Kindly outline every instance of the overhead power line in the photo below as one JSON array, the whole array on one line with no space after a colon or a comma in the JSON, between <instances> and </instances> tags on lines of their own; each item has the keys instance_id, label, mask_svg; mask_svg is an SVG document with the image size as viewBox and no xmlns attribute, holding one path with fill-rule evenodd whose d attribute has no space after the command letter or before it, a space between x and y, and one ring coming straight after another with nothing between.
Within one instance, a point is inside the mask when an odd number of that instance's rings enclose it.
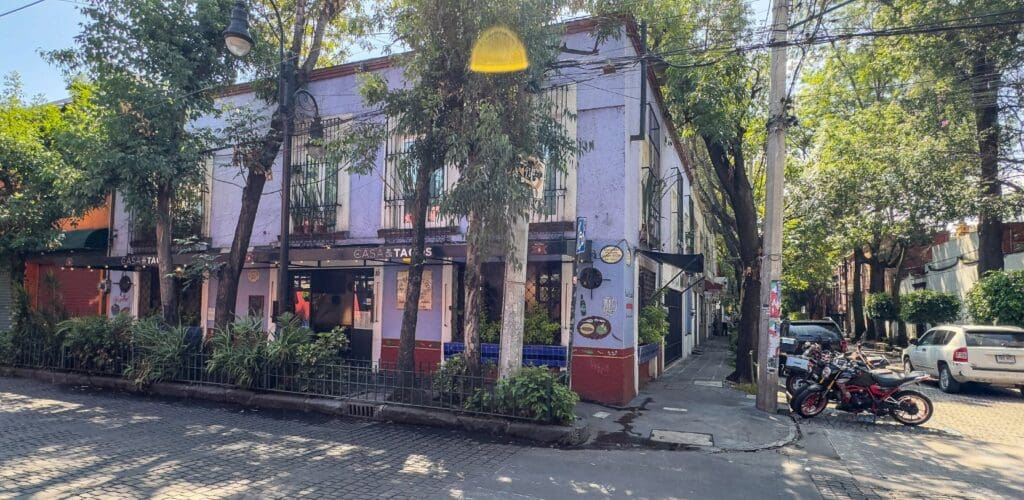
<instances>
[{"instance_id":1,"label":"overhead power line","mask_svg":"<svg viewBox=\"0 0 1024 500\"><path fill-rule=\"evenodd\" d=\"M0 13L0 18L14 13L43 2L45 0L37 0L13 9Z\"/></svg>"}]
</instances>

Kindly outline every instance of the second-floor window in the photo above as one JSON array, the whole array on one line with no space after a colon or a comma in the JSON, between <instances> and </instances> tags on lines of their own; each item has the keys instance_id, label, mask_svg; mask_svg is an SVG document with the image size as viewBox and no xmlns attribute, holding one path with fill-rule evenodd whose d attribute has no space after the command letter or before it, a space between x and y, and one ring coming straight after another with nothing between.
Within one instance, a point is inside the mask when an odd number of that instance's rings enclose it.
<instances>
[{"instance_id":1,"label":"second-floor window","mask_svg":"<svg viewBox=\"0 0 1024 500\"><path fill-rule=\"evenodd\" d=\"M661 202L664 192L664 181L661 176L660 148L662 139L660 124L652 107L648 107L648 135L646 144L641 146L647 148L646 155L646 164L642 165L642 204L641 241L647 248L658 249L661 244Z\"/></svg>"},{"instance_id":2,"label":"second-floor window","mask_svg":"<svg viewBox=\"0 0 1024 500\"><path fill-rule=\"evenodd\" d=\"M416 141L414 137L392 134L388 137L385 166L384 203L383 228L388 229L409 229L413 227L413 205L418 168L413 150ZM429 184L429 198L426 220L427 227L445 227L453 224L450 218L442 216L440 210L441 198L451 185L454 175L454 167L445 167L431 173Z\"/></svg>"},{"instance_id":3,"label":"second-floor window","mask_svg":"<svg viewBox=\"0 0 1024 500\"><path fill-rule=\"evenodd\" d=\"M210 237L210 193L212 174L212 160L206 162L203 181L178 187L172 202L172 240L197 239L201 240ZM132 212L129 217L130 222L129 233L129 243L134 253L155 251L156 241L156 224L155 215Z\"/></svg>"},{"instance_id":4,"label":"second-floor window","mask_svg":"<svg viewBox=\"0 0 1024 500\"><path fill-rule=\"evenodd\" d=\"M292 142L292 170L290 207L292 234L331 234L343 229L342 211L345 195L340 188L344 185L345 173L339 164L326 161L321 155L312 154L314 149L310 143L309 131L312 124L307 122L298 126ZM344 132L345 122L338 118L323 121L324 140L328 142Z\"/></svg>"}]
</instances>

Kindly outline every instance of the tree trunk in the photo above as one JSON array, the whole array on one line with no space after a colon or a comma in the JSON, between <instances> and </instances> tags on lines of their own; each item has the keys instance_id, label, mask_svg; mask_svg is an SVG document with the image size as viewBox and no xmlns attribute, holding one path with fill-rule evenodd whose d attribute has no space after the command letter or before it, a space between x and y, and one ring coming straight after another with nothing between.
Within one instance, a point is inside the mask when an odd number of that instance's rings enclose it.
<instances>
[{"instance_id":1,"label":"tree trunk","mask_svg":"<svg viewBox=\"0 0 1024 500\"><path fill-rule=\"evenodd\" d=\"M875 250L871 259L866 260L869 265L869 294L882 293L885 291L885 271L886 267L885 263L878 255L878 250ZM866 337L869 340L877 340L885 334L884 320L875 318L871 318L867 324Z\"/></svg>"},{"instance_id":2,"label":"tree trunk","mask_svg":"<svg viewBox=\"0 0 1024 500\"><path fill-rule=\"evenodd\" d=\"M242 203L228 259L224 266L219 270L215 312L215 324L217 328L223 328L234 319L237 300L238 287L251 237L252 231L266 179L266 175L249 169L242 195Z\"/></svg>"},{"instance_id":3,"label":"tree trunk","mask_svg":"<svg viewBox=\"0 0 1024 500\"><path fill-rule=\"evenodd\" d=\"M978 274L979 280L986 272L1004 269L1004 258L1002 245L1003 233L1003 224L999 209L1002 191L999 179L999 167L998 162L1000 138L998 92L1001 81L1001 75L983 47L979 53L975 54L971 77L971 95L974 107L980 159L980 164L982 200L978 226Z\"/></svg>"},{"instance_id":4,"label":"tree trunk","mask_svg":"<svg viewBox=\"0 0 1024 500\"><path fill-rule=\"evenodd\" d=\"M475 212L470 212L468 219L467 249L464 287L465 297L464 328L464 342L465 348L464 355L469 373L475 376L480 375L480 352L479 319L481 308L482 261L479 247L474 236L479 234L482 229L482 224Z\"/></svg>"},{"instance_id":5,"label":"tree trunk","mask_svg":"<svg viewBox=\"0 0 1024 500\"><path fill-rule=\"evenodd\" d=\"M505 259L505 268L503 290L502 322L500 338L499 369L499 378L506 378L515 373L522 365L522 354L524 333L526 264L528 256L528 245L529 221L526 215L518 218L510 229L510 238Z\"/></svg>"},{"instance_id":6,"label":"tree trunk","mask_svg":"<svg viewBox=\"0 0 1024 500\"><path fill-rule=\"evenodd\" d=\"M176 326L178 322L178 298L172 250L173 211L172 204L172 189L165 187L158 190L157 196L156 231L156 248L159 279L160 300L163 320L168 325Z\"/></svg>"},{"instance_id":7,"label":"tree trunk","mask_svg":"<svg viewBox=\"0 0 1024 500\"><path fill-rule=\"evenodd\" d=\"M430 198L430 178L434 170L421 160L418 164L412 203L413 248L411 264L408 268L408 281L400 337L398 368L403 374L404 386L409 388L415 369L415 345L422 277L425 264L426 215L428 210Z\"/></svg>"},{"instance_id":8,"label":"tree trunk","mask_svg":"<svg viewBox=\"0 0 1024 500\"><path fill-rule=\"evenodd\" d=\"M853 279L853 288L851 300L851 318L853 322L854 338L859 339L863 336L866 330L864 311L864 300L862 288L862 266L865 259L862 248L854 248Z\"/></svg>"},{"instance_id":9,"label":"tree trunk","mask_svg":"<svg viewBox=\"0 0 1024 500\"><path fill-rule=\"evenodd\" d=\"M762 244L757 225L758 220L752 188L746 173L741 141L743 135L739 129L737 139L725 145L710 137L703 137L717 178L727 195L733 211L739 243L739 265L743 268L740 295L740 308L735 371L727 377L732 381L743 383L753 382L754 375L752 364L757 352L760 314L761 260Z\"/></svg>"}]
</instances>

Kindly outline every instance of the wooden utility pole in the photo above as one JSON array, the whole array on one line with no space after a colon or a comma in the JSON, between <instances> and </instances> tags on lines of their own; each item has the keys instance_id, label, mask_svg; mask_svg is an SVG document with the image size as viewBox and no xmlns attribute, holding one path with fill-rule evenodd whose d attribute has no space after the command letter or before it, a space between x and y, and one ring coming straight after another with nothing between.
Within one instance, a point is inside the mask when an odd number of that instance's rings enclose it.
<instances>
[{"instance_id":1,"label":"wooden utility pole","mask_svg":"<svg viewBox=\"0 0 1024 500\"><path fill-rule=\"evenodd\" d=\"M772 314L778 312L769 308L772 298L772 283L780 281L782 248L782 221L785 154L785 99L787 82L786 69L786 47L789 16L789 0L774 0L770 60L769 116L767 128L766 200L761 273L761 307L758 349L758 381L756 406L763 411L775 413L777 408L778 378L777 353L779 345L780 320ZM776 294L781 293L781 288L776 288Z\"/></svg>"}]
</instances>

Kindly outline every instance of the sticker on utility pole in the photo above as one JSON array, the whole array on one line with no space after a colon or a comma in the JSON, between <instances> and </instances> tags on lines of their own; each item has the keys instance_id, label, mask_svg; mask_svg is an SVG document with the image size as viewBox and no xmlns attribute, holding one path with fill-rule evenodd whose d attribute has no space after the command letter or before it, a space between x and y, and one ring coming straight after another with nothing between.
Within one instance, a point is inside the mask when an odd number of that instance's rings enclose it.
<instances>
[{"instance_id":1,"label":"sticker on utility pole","mask_svg":"<svg viewBox=\"0 0 1024 500\"><path fill-rule=\"evenodd\" d=\"M768 318L768 354L767 371L770 373L776 373L781 340L780 328L781 318L781 284L780 280L772 280L770 286Z\"/></svg>"}]
</instances>

